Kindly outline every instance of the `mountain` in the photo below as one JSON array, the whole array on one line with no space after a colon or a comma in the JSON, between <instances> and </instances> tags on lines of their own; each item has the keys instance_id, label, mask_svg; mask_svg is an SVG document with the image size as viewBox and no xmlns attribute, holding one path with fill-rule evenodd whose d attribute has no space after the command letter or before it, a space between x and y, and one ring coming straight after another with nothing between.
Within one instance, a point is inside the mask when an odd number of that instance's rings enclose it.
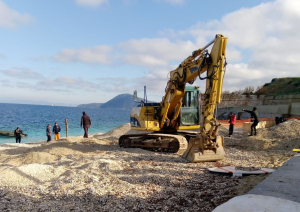
<instances>
[{"instance_id":1,"label":"mountain","mask_svg":"<svg viewBox=\"0 0 300 212\"><path fill-rule=\"evenodd\" d=\"M120 94L107 102L100 106L100 108L115 108L130 109L137 106L139 103L134 102L133 95L131 94ZM142 98L138 98L137 101L140 101L141 99Z\"/></svg>"},{"instance_id":2,"label":"mountain","mask_svg":"<svg viewBox=\"0 0 300 212\"><path fill-rule=\"evenodd\" d=\"M300 77L289 77L287 78L275 78L269 83L264 84L264 86L256 92L256 94L263 95L287 95L300 94Z\"/></svg>"},{"instance_id":3,"label":"mountain","mask_svg":"<svg viewBox=\"0 0 300 212\"><path fill-rule=\"evenodd\" d=\"M98 108L104 103L90 103L88 104L81 104L76 107L85 108Z\"/></svg>"},{"instance_id":4,"label":"mountain","mask_svg":"<svg viewBox=\"0 0 300 212\"><path fill-rule=\"evenodd\" d=\"M105 103L99 103L81 104L76 107L85 108L114 108L127 109L131 109L141 103L138 103L134 102L133 95L131 94L121 94L117 96L110 100ZM143 99L138 97L137 100L139 102ZM153 101L148 101L149 103L153 103Z\"/></svg>"}]
</instances>

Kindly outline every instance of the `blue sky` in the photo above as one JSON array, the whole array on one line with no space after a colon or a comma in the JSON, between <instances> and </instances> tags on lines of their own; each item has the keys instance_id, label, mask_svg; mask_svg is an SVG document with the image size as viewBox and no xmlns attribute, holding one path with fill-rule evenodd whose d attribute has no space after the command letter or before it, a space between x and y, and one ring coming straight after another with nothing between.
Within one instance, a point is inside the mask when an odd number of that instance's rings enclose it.
<instances>
[{"instance_id":1,"label":"blue sky","mask_svg":"<svg viewBox=\"0 0 300 212\"><path fill-rule=\"evenodd\" d=\"M223 34L228 37L227 54L228 65L223 90L235 90L249 86L259 86L277 77L299 77L300 73L298 68L300 64L298 47L300 43L299 29L300 19L300 1L290 0L263 1L259 0L240 1L236 0L213 0L209 1L187 0L66 0L39 1L26 0L0 0L0 102L13 103L68 105L97 102L105 102L121 93L130 93L137 89L142 97L143 85L148 86L148 99L159 101L164 94L168 73L172 70L194 50L202 47L213 38L215 34ZM204 86L204 82L196 81L196 85Z\"/></svg>"}]
</instances>

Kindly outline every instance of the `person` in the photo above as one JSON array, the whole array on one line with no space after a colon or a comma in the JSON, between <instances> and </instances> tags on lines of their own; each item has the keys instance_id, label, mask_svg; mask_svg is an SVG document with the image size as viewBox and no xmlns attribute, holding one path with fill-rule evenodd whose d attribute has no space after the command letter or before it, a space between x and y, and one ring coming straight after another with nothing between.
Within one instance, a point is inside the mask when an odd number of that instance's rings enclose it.
<instances>
[{"instance_id":1,"label":"person","mask_svg":"<svg viewBox=\"0 0 300 212\"><path fill-rule=\"evenodd\" d=\"M52 125L48 124L46 129L47 141L47 142L51 141L51 126Z\"/></svg>"},{"instance_id":2,"label":"person","mask_svg":"<svg viewBox=\"0 0 300 212\"><path fill-rule=\"evenodd\" d=\"M251 134L248 136L253 136L253 132L254 130L254 135L256 135L256 126L258 125L259 121L258 112L256 107L253 107L253 111L246 110L242 109L244 111L250 113L252 119L253 117L254 119L253 124L251 126Z\"/></svg>"},{"instance_id":3,"label":"person","mask_svg":"<svg viewBox=\"0 0 300 212\"><path fill-rule=\"evenodd\" d=\"M230 112L229 119L230 117L229 124L230 122L229 131L229 136L230 138L233 133L234 127L235 122L236 124L236 115L234 113Z\"/></svg>"},{"instance_id":4,"label":"person","mask_svg":"<svg viewBox=\"0 0 300 212\"><path fill-rule=\"evenodd\" d=\"M27 135L25 134L24 134L22 130L21 129L20 130L18 126L14 132L14 136L16 137L16 143L21 143L21 136L23 135Z\"/></svg>"},{"instance_id":5,"label":"person","mask_svg":"<svg viewBox=\"0 0 300 212\"><path fill-rule=\"evenodd\" d=\"M58 125L56 121L55 124L53 127L53 132L55 136L55 140L59 140L60 138L60 133L61 129L59 125Z\"/></svg>"},{"instance_id":6,"label":"person","mask_svg":"<svg viewBox=\"0 0 300 212\"><path fill-rule=\"evenodd\" d=\"M83 111L83 115L81 119L81 125L80 125L82 129L82 125L84 129L84 133L85 132L83 137L86 138L88 138L88 128L92 127L91 126L91 120L89 116L87 115L85 111Z\"/></svg>"}]
</instances>

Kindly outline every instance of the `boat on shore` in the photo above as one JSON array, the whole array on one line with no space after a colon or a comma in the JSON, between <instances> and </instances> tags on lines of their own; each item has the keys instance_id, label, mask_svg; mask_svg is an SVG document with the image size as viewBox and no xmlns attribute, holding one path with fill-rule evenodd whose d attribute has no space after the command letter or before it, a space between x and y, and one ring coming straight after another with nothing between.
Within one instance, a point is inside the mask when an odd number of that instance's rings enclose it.
<instances>
[{"instance_id":1,"label":"boat on shore","mask_svg":"<svg viewBox=\"0 0 300 212\"><path fill-rule=\"evenodd\" d=\"M14 132L12 131L4 131L0 130L0 136L6 136L11 137L15 137ZM28 135L23 133L22 136L23 137L27 136Z\"/></svg>"}]
</instances>

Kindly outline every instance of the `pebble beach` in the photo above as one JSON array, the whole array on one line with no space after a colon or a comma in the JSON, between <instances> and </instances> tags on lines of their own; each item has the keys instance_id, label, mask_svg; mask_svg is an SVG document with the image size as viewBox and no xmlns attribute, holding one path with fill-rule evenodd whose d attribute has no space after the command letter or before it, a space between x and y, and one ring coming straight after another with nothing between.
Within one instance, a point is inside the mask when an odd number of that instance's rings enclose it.
<instances>
[{"instance_id":1,"label":"pebble beach","mask_svg":"<svg viewBox=\"0 0 300 212\"><path fill-rule=\"evenodd\" d=\"M300 121L292 119L279 125L266 129L258 129L258 135L251 137L241 133L225 138L225 147L226 155L224 159L217 162L189 163L176 154L148 151L136 148L132 149L119 148L118 143L119 136L130 132L130 125L126 124L116 128L104 134L100 133L94 134L85 139L81 136L64 138L57 141L22 144L0 144L0 211L154 211L211 211L219 205L238 195L243 195L269 175L252 175L244 177L233 177L229 175L210 173L207 168L219 166L263 167L277 169L295 153L290 150L299 147L300 134L299 133ZM221 132L226 133L227 129L221 127Z\"/></svg>"}]
</instances>

